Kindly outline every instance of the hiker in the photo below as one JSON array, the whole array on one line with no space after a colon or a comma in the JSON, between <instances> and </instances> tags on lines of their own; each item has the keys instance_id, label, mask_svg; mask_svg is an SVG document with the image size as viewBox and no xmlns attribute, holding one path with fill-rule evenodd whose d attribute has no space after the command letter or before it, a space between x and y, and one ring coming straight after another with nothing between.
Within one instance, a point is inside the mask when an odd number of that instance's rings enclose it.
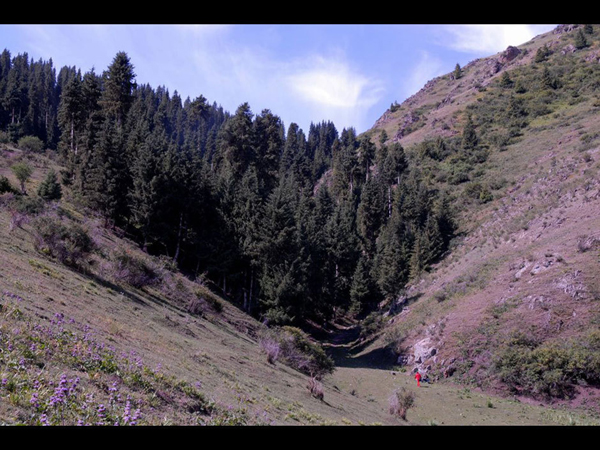
<instances>
[{"instance_id":1,"label":"hiker","mask_svg":"<svg viewBox=\"0 0 600 450\"><path fill-rule=\"evenodd\" d=\"M420 374L418 370L415 376L416 381L417 379L417 386L420 387L421 374Z\"/></svg>"}]
</instances>

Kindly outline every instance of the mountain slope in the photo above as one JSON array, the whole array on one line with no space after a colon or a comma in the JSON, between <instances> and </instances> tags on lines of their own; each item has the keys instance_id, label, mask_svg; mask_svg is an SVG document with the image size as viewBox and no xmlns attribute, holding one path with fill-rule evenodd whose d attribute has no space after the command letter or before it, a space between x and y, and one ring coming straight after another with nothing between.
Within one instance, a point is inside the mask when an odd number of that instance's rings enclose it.
<instances>
[{"instance_id":1,"label":"mountain slope","mask_svg":"<svg viewBox=\"0 0 600 450\"><path fill-rule=\"evenodd\" d=\"M404 296L385 308L388 323L384 331L384 343L392 342L408 368L428 371L441 379L451 374L458 381L501 392L553 400L566 399L598 409L596 338L598 330L598 237L599 216L598 143L599 118L597 113L598 27L587 37L588 45L579 49L575 43L584 26L562 26L525 44L465 65L462 77L455 79L452 74L437 78L393 112L387 111L369 133L376 137L383 129L390 138L401 143L425 171L430 171L432 186L453 192L462 235L442 261L411 283ZM423 144L441 135L448 142L460 140L469 117L473 120L481 148L487 153L481 162L468 166L466 178L453 183L444 158L430 158ZM518 101L523 110L518 125L510 114ZM548 48L549 57L538 56L538 49ZM552 77L548 86L543 84L548 73Z\"/></svg>"}]
</instances>

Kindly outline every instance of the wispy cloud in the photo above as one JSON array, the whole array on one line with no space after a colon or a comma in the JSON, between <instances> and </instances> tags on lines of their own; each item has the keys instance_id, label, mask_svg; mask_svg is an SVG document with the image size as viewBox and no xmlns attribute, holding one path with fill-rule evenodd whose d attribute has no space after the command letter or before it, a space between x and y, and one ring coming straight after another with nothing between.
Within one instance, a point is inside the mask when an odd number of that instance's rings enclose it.
<instances>
[{"instance_id":1,"label":"wispy cloud","mask_svg":"<svg viewBox=\"0 0 600 450\"><path fill-rule=\"evenodd\" d=\"M305 101L322 105L326 107L342 108L369 107L379 100L381 89L379 81L375 79L371 79L359 73L352 71L348 65L341 61L334 61L319 56L312 58L310 65L287 77L288 83L298 96Z\"/></svg>"},{"instance_id":2,"label":"wispy cloud","mask_svg":"<svg viewBox=\"0 0 600 450\"><path fill-rule=\"evenodd\" d=\"M382 83L379 79L367 76L359 71L353 70L349 64L342 58L331 59L320 56L313 56L294 66L294 70L285 77L286 82L297 100L306 105L317 117L328 118L339 126L350 126L364 120L362 116L381 99L384 91Z\"/></svg>"},{"instance_id":3,"label":"wispy cloud","mask_svg":"<svg viewBox=\"0 0 600 450\"><path fill-rule=\"evenodd\" d=\"M438 43L458 51L473 53L494 53L503 50L510 45L519 45L524 43L538 34L552 29L554 25L513 25L457 25L447 26L443 28L443 36Z\"/></svg>"}]
</instances>

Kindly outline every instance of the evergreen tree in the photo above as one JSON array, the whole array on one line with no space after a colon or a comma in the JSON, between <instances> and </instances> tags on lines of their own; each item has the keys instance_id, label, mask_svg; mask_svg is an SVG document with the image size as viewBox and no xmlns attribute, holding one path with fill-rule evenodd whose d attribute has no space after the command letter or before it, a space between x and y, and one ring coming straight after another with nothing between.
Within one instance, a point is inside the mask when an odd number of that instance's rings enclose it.
<instances>
[{"instance_id":1,"label":"evergreen tree","mask_svg":"<svg viewBox=\"0 0 600 450\"><path fill-rule=\"evenodd\" d=\"M363 186L359 205L357 211L357 228L362 244L362 249L369 257L373 257L376 249L376 240L380 228L384 221L386 214L386 207L385 190L380 181L380 177L371 177Z\"/></svg>"},{"instance_id":2,"label":"evergreen tree","mask_svg":"<svg viewBox=\"0 0 600 450\"><path fill-rule=\"evenodd\" d=\"M359 254L359 239L356 231L355 198L354 194L348 193L344 193L335 206L332 214L326 226L327 249L333 269L333 289L332 302L333 306L348 306L350 286L353 274L355 270Z\"/></svg>"},{"instance_id":3,"label":"evergreen tree","mask_svg":"<svg viewBox=\"0 0 600 450\"><path fill-rule=\"evenodd\" d=\"M536 54L534 60L537 63L541 63L547 60L550 54L550 52L549 48L545 45L537 49Z\"/></svg>"},{"instance_id":4,"label":"evergreen tree","mask_svg":"<svg viewBox=\"0 0 600 450\"><path fill-rule=\"evenodd\" d=\"M92 208L96 209L104 218L106 224L116 225L126 213L127 197L128 193L127 184L128 172L122 149L122 135L116 127L114 120L106 120L103 125L89 161L87 180L84 193Z\"/></svg>"},{"instance_id":5,"label":"evergreen tree","mask_svg":"<svg viewBox=\"0 0 600 450\"><path fill-rule=\"evenodd\" d=\"M37 192L39 196L46 200L59 200L62 196L62 189L58 181L56 173L53 169L51 169L44 180L40 185Z\"/></svg>"},{"instance_id":6,"label":"evergreen tree","mask_svg":"<svg viewBox=\"0 0 600 450\"><path fill-rule=\"evenodd\" d=\"M467 116L467 121L463 130L462 137L462 147L465 149L471 150L476 148L478 144L478 138L476 133L474 124L470 115Z\"/></svg>"},{"instance_id":7,"label":"evergreen tree","mask_svg":"<svg viewBox=\"0 0 600 450\"><path fill-rule=\"evenodd\" d=\"M66 156L69 152L77 154L78 133L80 130L85 117L85 111L83 102L82 81L79 73L68 80L62 91L58 111L58 124L61 131L63 145L61 146L62 153Z\"/></svg>"},{"instance_id":8,"label":"evergreen tree","mask_svg":"<svg viewBox=\"0 0 600 450\"><path fill-rule=\"evenodd\" d=\"M265 109L262 113L255 118L254 126L254 130L256 138L256 168L259 180L263 183L263 196L271 192L277 183L279 167L279 162L285 143L284 128L280 118L276 116L269 110Z\"/></svg>"},{"instance_id":9,"label":"evergreen tree","mask_svg":"<svg viewBox=\"0 0 600 450\"><path fill-rule=\"evenodd\" d=\"M366 308L370 307L373 302L378 299L378 294L377 287L372 278L372 261L363 253L360 257L357 264L352 278L352 282L350 290L350 310L356 314L363 312Z\"/></svg>"},{"instance_id":10,"label":"evergreen tree","mask_svg":"<svg viewBox=\"0 0 600 450\"><path fill-rule=\"evenodd\" d=\"M558 87L558 83L556 79L550 72L548 68L549 67L544 67L544 69L542 73L541 81L541 85L542 89L550 89L554 90Z\"/></svg>"},{"instance_id":11,"label":"evergreen tree","mask_svg":"<svg viewBox=\"0 0 600 450\"><path fill-rule=\"evenodd\" d=\"M457 63L454 70L453 75L454 79L458 79L462 77L463 75L463 73L460 65Z\"/></svg>"},{"instance_id":12,"label":"evergreen tree","mask_svg":"<svg viewBox=\"0 0 600 450\"><path fill-rule=\"evenodd\" d=\"M370 167L375 157L375 145L371 141L369 137L365 136L361 138L358 150L358 162L357 160L361 172L362 170L364 174L365 181L369 179Z\"/></svg>"},{"instance_id":13,"label":"evergreen tree","mask_svg":"<svg viewBox=\"0 0 600 450\"><path fill-rule=\"evenodd\" d=\"M514 83L509 74L507 71L504 71L501 77L500 81L500 85L504 88L508 88L512 87Z\"/></svg>"},{"instance_id":14,"label":"evergreen tree","mask_svg":"<svg viewBox=\"0 0 600 450\"><path fill-rule=\"evenodd\" d=\"M223 169L229 171L236 178L240 178L249 166L256 161L254 128L253 125L253 115L248 103L244 103L237 108L235 115L223 126L219 133L219 152L223 159L225 166Z\"/></svg>"},{"instance_id":15,"label":"evergreen tree","mask_svg":"<svg viewBox=\"0 0 600 450\"><path fill-rule=\"evenodd\" d=\"M292 176L283 176L278 185L271 194L265 206L264 226L262 227L261 246L261 273L260 278L261 296L260 301L265 316L269 322L279 324L293 323L302 317L303 309L303 301L305 296L304 287L301 282L301 271L303 262L299 256L299 250L297 236L297 225L294 212L297 204L297 185Z\"/></svg>"},{"instance_id":16,"label":"evergreen tree","mask_svg":"<svg viewBox=\"0 0 600 450\"><path fill-rule=\"evenodd\" d=\"M102 101L103 108L107 116L115 119L117 126L121 126L124 122L128 111L133 101L133 91L136 86L134 68L128 56L125 52L118 52L110 65L103 75L103 81L104 87Z\"/></svg>"},{"instance_id":17,"label":"evergreen tree","mask_svg":"<svg viewBox=\"0 0 600 450\"><path fill-rule=\"evenodd\" d=\"M575 35L575 40L574 44L577 49L582 49L588 46L589 46L589 44L586 38L582 29L580 28Z\"/></svg>"}]
</instances>

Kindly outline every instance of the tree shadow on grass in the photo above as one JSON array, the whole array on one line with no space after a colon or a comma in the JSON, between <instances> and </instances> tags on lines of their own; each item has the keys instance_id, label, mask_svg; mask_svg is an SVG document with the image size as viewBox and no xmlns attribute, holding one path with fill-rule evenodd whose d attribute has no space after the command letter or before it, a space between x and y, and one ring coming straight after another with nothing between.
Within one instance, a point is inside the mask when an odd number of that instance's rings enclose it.
<instances>
[{"instance_id":1,"label":"tree shadow on grass","mask_svg":"<svg viewBox=\"0 0 600 450\"><path fill-rule=\"evenodd\" d=\"M397 358L393 351L386 347L378 347L366 352L364 351L372 341L370 340L360 340L360 327L357 325L341 332L327 341L323 342L323 346L329 355L334 361L337 367L359 368L369 368L386 370L390 370L394 367Z\"/></svg>"},{"instance_id":2,"label":"tree shadow on grass","mask_svg":"<svg viewBox=\"0 0 600 450\"><path fill-rule=\"evenodd\" d=\"M334 358L337 367L356 368L367 368L385 370L392 370L396 364L397 357L392 350L386 347L379 347L364 353L355 354L350 351L345 354L340 354Z\"/></svg>"}]
</instances>

